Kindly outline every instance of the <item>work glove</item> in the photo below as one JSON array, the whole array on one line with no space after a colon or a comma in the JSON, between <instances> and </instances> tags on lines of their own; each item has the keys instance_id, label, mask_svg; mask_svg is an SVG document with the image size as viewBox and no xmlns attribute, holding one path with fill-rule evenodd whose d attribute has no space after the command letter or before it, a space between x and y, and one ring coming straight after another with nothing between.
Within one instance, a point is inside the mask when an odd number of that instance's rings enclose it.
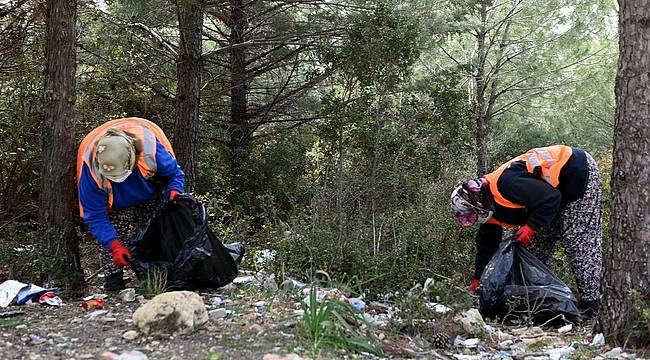
<instances>
[{"instance_id":1,"label":"work glove","mask_svg":"<svg viewBox=\"0 0 650 360\"><path fill-rule=\"evenodd\" d=\"M480 279L478 279L474 278L471 283L468 290L469 290L471 294L475 293L480 283Z\"/></svg>"},{"instance_id":2,"label":"work glove","mask_svg":"<svg viewBox=\"0 0 650 360\"><path fill-rule=\"evenodd\" d=\"M114 264L120 267L124 267L128 265L130 260L131 260L132 256L129 250L117 239L114 239L109 245L109 249L112 255L113 260Z\"/></svg>"},{"instance_id":3,"label":"work glove","mask_svg":"<svg viewBox=\"0 0 650 360\"><path fill-rule=\"evenodd\" d=\"M527 246L530 242L535 233L535 230L527 224L526 224L519 228L519 229L516 234L517 242L518 242L522 245Z\"/></svg>"},{"instance_id":4,"label":"work glove","mask_svg":"<svg viewBox=\"0 0 650 360\"><path fill-rule=\"evenodd\" d=\"M168 199L169 201L173 201L175 198L181 194L179 191L175 190L170 190L168 194Z\"/></svg>"}]
</instances>

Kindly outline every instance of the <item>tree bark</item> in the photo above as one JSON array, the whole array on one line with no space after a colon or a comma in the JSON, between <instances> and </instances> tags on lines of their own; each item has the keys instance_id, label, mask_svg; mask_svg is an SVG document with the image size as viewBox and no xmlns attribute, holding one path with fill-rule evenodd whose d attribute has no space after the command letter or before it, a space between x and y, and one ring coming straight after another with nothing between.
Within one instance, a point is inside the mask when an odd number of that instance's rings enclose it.
<instances>
[{"instance_id":1,"label":"tree bark","mask_svg":"<svg viewBox=\"0 0 650 360\"><path fill-rule=\"evenodd\" d=\"M649 338L647 323L643 324L635 317L636 309L643 305L635 301L631 293L636 292L647 300L650 293L650 190L650 161L648 157L650 150L650 0L619 0L620 8L619 14L620 52L615 91L616 99L616 111L612 176L611 181L612 186L611 239L605 250L606 257L601 318L605 334L610 343L631 346L640 345ZM633 330L638 324L643 326Z\"/></svg>"},{"instance_id":2,"label":"tree bark","mask_svg":"<svg viewBox=\"0 0 650 360\"><path fill-rule=\"evenodd\" d=\"M45 70L42 131L43 141L43 150L40 187L40 226L43 233L43 251L41 259L45 265L48 283L60 285L71 291L79 290L83 285L83 274L81 269L77 234L75 230L74 214L77 210L75 203L75 88L76 54L76 27L77 5L75 0L47 0L45 55L46 59Z\"/></svg>"},{"instance_id":3,"label":"tree bark","mask_svg":"<svg viewBox=\"0 0 650 360\"><path fill-rule=\"evenodd\" d=\"M199 113L200 97L203 18L205 6L204 0L176 0L176 7L180 36L177 66L176 117L174 131L174 149L177 159L185 174L186 191L191 191L194 187L196 176L197 146L197 136L199 125Z\"/></svg>"},{"instance_id":4,"label":"tree bark","mask_svg":"<svg viewBox=\"0 0 650 360\"><path fill-rule=\"evenodd\" d=\"M486 88L484 79L486 63L487 53L485 41L486 35L487 9L486 3L481 4L480 17L481 24L476 34L477 48L477 65L476 72L474 76L475 82L475 134L476 148L477 170L477 176L483 176L487 171L487 162L488 155L487 144L489 120L485 115L485 90Z\"/></svg>"},{"instance_id":5,"label":"tree bark","mask_svg":"<svg viewBox=\"0 0 650 360\"><path fill-rule=\"evenodd\" d=\"M247 26L247 20L243 8L243 0L231 0L230 27L231 32L229 42L231 47L229 51L230 53L231 93L231 118L229 147L231 158L231 174L236 188L245 181L243 172L248 162L250 150L250 133L251 129L248 116L248 102L247 98L248 88L248 79L246 70L246 51L244 46L236 46L245 42L245 33Z\"/></svg>"}]
</instances>

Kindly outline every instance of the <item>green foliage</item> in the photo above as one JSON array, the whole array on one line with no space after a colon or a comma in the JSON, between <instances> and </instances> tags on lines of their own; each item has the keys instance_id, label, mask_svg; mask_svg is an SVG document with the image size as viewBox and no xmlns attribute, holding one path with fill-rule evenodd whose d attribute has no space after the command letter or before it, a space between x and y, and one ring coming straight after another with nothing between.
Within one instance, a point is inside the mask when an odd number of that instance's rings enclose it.
<instances>
[{"instance_id":1,"label":"green foliage","mask_svg":"<svg viewBox=\"0 0 650 360\"><path fill-rule=\"evenodd\" d=\"M161 271L155 271L148 273L145 278L141 280L139 285L140 289L144 295L152 297L163 293L168 291L167 274Z\"/></svg>"},{"instance_id":2,"label":"green foliage","mask_svg":"<svg viewBox=\"0 0 650 360\"><path fill-rule=\"evenodd\" d=\"M634 345L640 347L650 345L650 298L647 294L645 295L636 290L629 290L629 297L632 306L631 309L632 333L637 343Z\"/></svg>"},{"instance_id":3,"label":"green foliage","mask_svg":"<svg viewBox=\"0 0 650 360\"><path fill-rule=\"evenodd\" d=\"M303 302L302 306L304 311L300 328L305 337L314 349L329 348L337 348L352 351L362 351L380 355L380 349L376 347L371 324L365 320L363 316L356 312L352 306L336 299L326 299L319 303L316 296L316 288L311 288L308 304ZM365 335L357 327L362 325L366 328Z\"/></svg>"}]
</instances>

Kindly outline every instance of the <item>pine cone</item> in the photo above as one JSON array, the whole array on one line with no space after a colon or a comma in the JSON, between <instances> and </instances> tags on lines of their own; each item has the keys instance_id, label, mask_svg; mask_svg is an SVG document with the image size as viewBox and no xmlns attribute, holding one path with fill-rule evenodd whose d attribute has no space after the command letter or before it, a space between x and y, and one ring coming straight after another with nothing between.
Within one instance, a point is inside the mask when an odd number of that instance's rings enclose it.
<instances>
[{"instance_id":1,"label":"pine cone","mask_svg":"<svg viewBox=\"0 0 650 360\"><path fill-rule=\"evenodd\" d=\"M450 338L447 334L443 333L434 333L432 337L431 342L433 346L433 348L440 349L446 349L450 348L451 343Z\"/></svg>"}]
</instances>

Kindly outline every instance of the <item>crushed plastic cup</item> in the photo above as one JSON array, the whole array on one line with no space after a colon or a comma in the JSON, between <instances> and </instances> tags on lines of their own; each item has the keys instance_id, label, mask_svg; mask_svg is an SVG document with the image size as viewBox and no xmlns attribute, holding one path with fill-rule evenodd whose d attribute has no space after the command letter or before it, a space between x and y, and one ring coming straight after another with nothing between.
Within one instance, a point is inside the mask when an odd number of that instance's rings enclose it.
<instances>
[{"instance_id":1,"label":"crushed plastic cup","mask_svg":"<svg viewBox=\"0 0 650 360\"><path fill-rule=\"evenodd\" d=\"M83 302L81 305L85 312L86 311L95 310L104 308L105 304L104 300L100 298L101 299L93 299L95 298L88 300Z\"/></svg>"},{"instance_id":2,"label":"crushed plastic cup","mask_svg":"<svg viewBox=\"0 0 650 360\"><path fill-rule=\"evenodd\" d=\"M39 303L41 304L45 304L53 306L63 306L63 302L61 298L54 292L53 291L49 291L42 294L39 299Z\"/></svg>"},{"instance_id":3,"label":"crushed plastic cup","mask_svg":"<svg viewBox=\"0 0 650 360\"><path fill-rule=\"evenodd\" d=\"M358 298L349 298L348 300L350 304L357 312L362 313L366 310L365 309L366 305L364 301Z\"/></svg>"}]
</instances>

